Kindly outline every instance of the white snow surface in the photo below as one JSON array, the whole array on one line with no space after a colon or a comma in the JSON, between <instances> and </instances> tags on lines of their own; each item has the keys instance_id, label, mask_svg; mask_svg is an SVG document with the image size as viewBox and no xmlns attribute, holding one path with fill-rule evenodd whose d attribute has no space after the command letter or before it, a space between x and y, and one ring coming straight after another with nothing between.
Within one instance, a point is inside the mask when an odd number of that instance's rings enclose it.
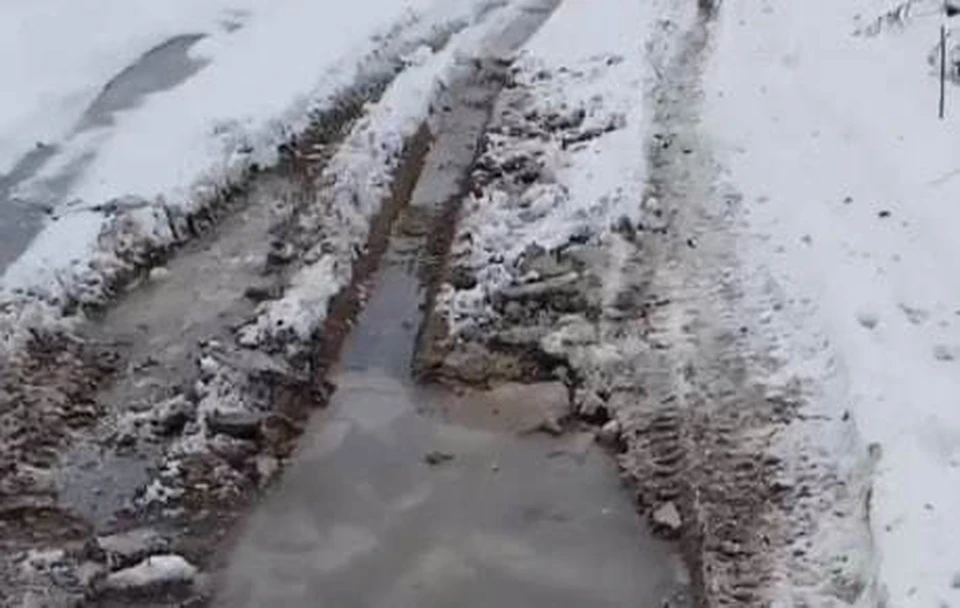
<instances>
[{"instance_id":1,"label":"white snow surface","mask_svg":"<svg viewBox=\"0 0 960 608\"><path fill-rule=\"evenodd\" d=\"M121 263L115 249L143 242L160 247L175 240L166 220L170 214L187 214L205 206L224 187L237 182L251 164L269 165L276 161L276 146L306 126L312 111L324 109L371 71L389 69L401 48L431 41L439 32L472 22L486 2L480 0L360 0L346 4L317 3L310 0L248 1L249 15L241 29L215 32L189 49L190 58L207 62L201 70L170 90L150 94L135 107L115 113L112 124L87 130L66 139L36 177L19 187L18 196L42 199L51 178L70 177L68 189L56 203L55 215L27 250L0 278L0 295L9 300L27 292L60 305L78 292L93 291ZM84 72L83 77L99 86L116 71L171 34L211 31L233 5L224 3L221 9L185 10L179 22L163 13L138 20L144 43L105 40L103 51L120 57ZM119 216L97 211L104 203L121 199ZM82 110L83 102L66 118L50 118L68 125ZM64 60L62 69L51 64L50 71L83 69ZM69 27L49 16L51 30ZM18 54L17 71L30 56ZM171 15L181 3L172 2ZM30 140L43 137L30 131ZM122 28L122 14L114 17Z\"/></svg>"},{"instance_id":2,"label":"white snow surface","mask_svg":"<svg viewBox=\"0 0 960 608\"><path fill-rule=\"evenodd\" d=\"M837 421L848 411L876 460L869 519L879 564L878 601L895 608L960 605L960 588L951 584L960 568L956 515L960 508L960 243L955 235L959 219L960 98L956 85L948 82L946 118L939 121L936 58L942 3L926 0L904 3L862 0L845 3L813 0L802 3L723 2L715 46L706 76L705 126L729 181L744 195L750 239L742 242L743 258L774 277L789 306L809 337L781 346L780 359L798 362L785 372L812 376L822 389L820 412ZM815 436L826 458L859 459L857 443ZM822 364L803 370L801 364L816 360ZM959 31L950 29L952 45Z\"/></svg>"}]
</instances>

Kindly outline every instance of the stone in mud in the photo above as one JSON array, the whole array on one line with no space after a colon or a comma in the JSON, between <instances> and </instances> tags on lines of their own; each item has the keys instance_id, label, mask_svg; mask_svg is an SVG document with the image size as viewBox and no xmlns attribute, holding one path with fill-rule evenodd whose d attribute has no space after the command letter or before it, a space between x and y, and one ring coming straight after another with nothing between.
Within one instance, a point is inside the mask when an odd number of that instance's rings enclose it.
<instances>
[{"instance_id":1,"label":"stone in mud","mask_svg":"<svg viewBox=\"0 0 960 608\"><path fill-rule=\"evenodd\" d=\"M296 255L295 248L291 245L282 241L274 241L271 245L271 250L267 255L266 263L268 268L273 268L285 265L292 261Z\"/></svg>"},{"instance_id":2,"label":"stone in mud","mask_svg":"<svg viewBox=\"0 0 960 608\"><path fill-rule=\"evenodd\" d=\"M169 554L149 557L134 566L117 571L107 576L103 583L103 589L114 591L144 591L156 589L171 585L191 585L198 574L197 568L180 555Z\"/></svg>"},{"instance_id":3,"label":"stone in mud","mask_svg":"<svg viewBox=\"0 0 960 608\"><path fill-rule=\"evenodd\" d=\"M157 266L150 270L148 274L148 280L151 282L160 282L166 279L170 276L170 271L165 267L161 266Z\"/></svg>"},{"instance_id":4,"label":"stone in mud","mask_svg":"<svg viewBox=\"0 0 960 608\"><path fill-rule=\"evenodd\" d=\"M501 290L498 297L504 305L508 301L545 300L549 297L555 297L560 294L576 295L578 276L574 271L566 274L541 281L521 285L509 286Z\"/></svg>"},{"instance_id":5,"label":"stone in mud","mask_svg":"<svg viewBox=\"0 0 960 608\"><path fill-rule=\"evenodd\" d=\"M424 456L424 462L431 466L437 466L448 462L454 459L454 455L439 451L431 451Z\"/></svg>"},{"instance_id":6,"label":"stone in mud","mask_svg":"<svg viewBox=\"0 0 960 608\"><path fill-rule=\"evenodd\" d=\"M682 518L677 508L673 502L667 502L655 510L651 516L651 520L654 526L671 533L675 533L679 532L682 526Z\"/></svg>"},{"instance_id":7,"label":"stone in mud","mask_svg":"<svg viewBox=\"0 0 960 608\"><path fill-rule=\"evenodd\" d=\"M538 246L533 251L529 246L520 264L519 268L522 276L533 272L540 280L554 278L576 272L574 261L566 258L562 259L558 256L547 252Z\"/></svg>"},{"instance_id":8,"label":"stone in mud","mask_svg":"<svg viewBox=\"0 0 960 608\"><path fill-rule=\"evenodd\" d=\"M451 269L450 278L450 282L456 290L466 290L473 289L478 283L475 273L467 267L458 265Z\"/></svg>"},{"instance_id":9,"label":"stone in mud","mask_svg":"<svg viewBox=\"0 0 960 608\"><path fill-rule=\"evenodd\" d=\"M282 295L282 288L277 285L262 286L258 285L254 285L246 288L244 292L244 297L255 303L259 303L265 301L279 299Z\"/></svg>"},{"instance_id":10,"label":"stone in mud","mask_svg":"<svg viewBox=\"0 0 960 608\"><path fill-rule=\"evenodd\" d=\"M580 108L564 114L558 113L553 113L547 116L544 125L549 131L576 129L580 127L585 120L586 114L585 109Z\"/></svg>"},{"instance_id":11,"label":"stone in mud","mask_svg":"<svg viewBox=\"0 0 960 608\"><path fill-rule=\"evenodd\" d=\"M223 434L217 434L208 441L208 445L211 452L222 458L231 466L238 469L242 467L250 457L258 452L258 447L255 442L247 439L239 439Z\"/></svg>"},{"instance_id":12,"label":"stone in mud","mask_svg":"<svg viewBox=\"0 0 960 608\"><path fill-rule=\"evenodd\" d=\"M636 310L640 308L641 296L638 292L632 289L626 289L617 293L612 303L613 307L619 311L626 312Z\"/></svg>"},{"instance_id":13,"label":"stone in mud","mask_svg":"<svg viewBox=\"0 0 960 608\"><path fill-rule=\"evenodd\" d=\"M600 444L611 446L615 446L619 439L621 429L620 424L617 420L610 420L602 426L600 430L597 433L597 439Z\"/></svg>"},{"instance_id":14,"label":"stone in mud","mask_svg":"<svg viewBox=\"0 0 960 608\"><path fill-rule=\"evenodd\" d=\"M214 434L221 434L238 439L255 440L262 436L262 424L266 417L263 413L255 412L238 411L228 412L222 412L216 411L207 416L206 420L208 429Z\"/></svg>"},{"instance_id":15,"label":"stone in mud","mask_svg":"<svg viewBox=\"0 0 960 608\"><path fill-rule=\"evenodd\" d=\"M156 407L152 421L153 426L156 432L165 436L180 432L186 424L195 416L196 406L183 395L179 395L162 403Z\"/></svg>"},{"instance_id":16,"label":"stone in mud","mask_svg":"<svg viewBox=\"0 0 960 608\"><path fill-rule=\"evenodd\" d=\"M130 567L145 559L151 555L164 552L169 549L169 540L154 529L148 528L139 528L130 531L99 537L95 540L99 548L103 551L108 565L113 570Z\"/></svg>"}]
</instances>

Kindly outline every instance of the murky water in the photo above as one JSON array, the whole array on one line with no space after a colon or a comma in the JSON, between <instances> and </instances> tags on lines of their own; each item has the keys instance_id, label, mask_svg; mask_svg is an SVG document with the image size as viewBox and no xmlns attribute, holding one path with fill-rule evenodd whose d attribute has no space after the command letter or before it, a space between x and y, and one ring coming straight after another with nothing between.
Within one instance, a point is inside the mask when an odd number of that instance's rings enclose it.
<instances>
[{"instance_id":1,"label":"murky water","mask_svg":"<svg viewBox=\"0 0 960 608\"><path fill-rule=\"evenodd\" d=\"M459 181L470 164L499 84L481 72L454 88L431 125L436 138L409 206L397 220L386 257L370 288L371 296L347 340L333 380L338 388L328 409L314 416L283 479L252 516L231 557L215 605L233 608L263 606L302 608L321 606L422 607L520 606L589 607L657 606L680 586L683 572L671 547L652 538L642 524L610 458L596 446L590 433L574 433L558 438L524 433L553 410L566 407L566 389L557 383L506 387L489 394L453 394L412 382L410 372L425 293L419 277L432 222L446 201L460 190ZM531 33L545 16L532 13L530 23L509 28L513 47Z\"/></svg>"},{"instance_id":2,"label":"murky water","mask_svg":"<svg viewBox=\"0 0 960 608\"><path fill-rule=\"evenodd\" d=\"M651 538L644 528L610 458L596 447L591 434L575 434L558 439L517 433L529 423L514 424L517 419L532 419L567 395L555 385L529 386L520 399L500 401L497 408L474 413L480 424L465 426L423 413L448 410L443 401L462 402L464 398L416 386L409 379L408 368L419 315L416 281L403 267L390 266L377 277L376 292L348 342L342 367L335 377L338 389L329 409L311 422L294 462L275 491L254 515L233 557L218 605L236 607L401 606L520 606L591 607L654 606L677 588L679 568L669 547ZM499 429L491 422L501 414L504 422Z\"/></svg>"}]
</instances>

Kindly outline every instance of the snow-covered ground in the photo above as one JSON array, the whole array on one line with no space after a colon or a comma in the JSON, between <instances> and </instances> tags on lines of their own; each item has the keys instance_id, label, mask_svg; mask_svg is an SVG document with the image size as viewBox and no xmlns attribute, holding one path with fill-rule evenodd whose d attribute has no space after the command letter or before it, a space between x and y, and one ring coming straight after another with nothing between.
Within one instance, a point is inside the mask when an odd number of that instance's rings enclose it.
<instances>
[{"instance_id":1,"label":"snow-covered ground","mask_svg":"<svg viewBox=\"0 0 960 608\"><path fill-rule=\"evenodd\" d=\"M204 3L202 10L193 3L129 3L120 8L98 2L99 13L86 7L81 18L70 4L50 1L38 4L12 3L0 9L0 23L13 29L16 52L5 53L0 70L6 83L28 81L5 115L16 119L1 124L3 170L9 170L40 141L51 155L35 172L14 184L13 196L52 207L52 216L28 248L0 277L0 293L5 302L32 293L60 308L74 301L101 300L110 283L129 266L131 249L160 248L182 239L177 224L215 199L225 187L237 182L251 165L270 165L277 160L277 147L306 126L312 112L327 109L339 95L379 73L392 71L400 54L471 22L488 3L459 0L450 2L367 0L337 6L303 0ZM124 84L132 93L161 89L141 97L133 95L128 108L114 98L95 107L121 80L127 68L181 71L182 83L174 75L140 74L140 80L159 79L161 84ZM179 38L183 57L168 58L175 66L159 66L144 54L174 37L206 34L199 40ZM100 28L113 32L88 45L84 33ZM42 106L46 113L31 118L27 109ZM95 120L85 120L92 107L97 110Z\"/></svg>"},{"instance_id":2,"label":"snow-covered ground","mask_svg":"<svg viewBox=\"0 0 960 608\"><path fill-rule=\"evenodd\" d=\"M743 258L771 273L789 303L778 316L794 314L808 334L806 340L781 344L780 358L789 361L820 361L819 368L788 367L786 373L802 373L821 385L821 411L837 420L849 413L876 463L868 515L879 562L879 597L892 607L960 605L960 546L955 542L960 496L960 282L958 278L960 201L960 100L957 87L948 81L946 120L938 120L937 48L943 15L940 1L896 2L867 0L844 3L815 0L803 3L723 2L717 27L717 41L706 77L705 120L727 178L743 194L751 240L742 243ZM953 43L959 30L946 19Z\"/></svg>"}]
</instances>

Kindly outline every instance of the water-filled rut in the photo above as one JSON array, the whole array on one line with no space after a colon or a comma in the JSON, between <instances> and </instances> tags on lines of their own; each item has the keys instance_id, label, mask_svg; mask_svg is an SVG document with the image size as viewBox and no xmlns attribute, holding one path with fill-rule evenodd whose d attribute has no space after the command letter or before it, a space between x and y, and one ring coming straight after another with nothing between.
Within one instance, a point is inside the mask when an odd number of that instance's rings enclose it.
<instances>
[{"instance_id":1,"label":"water-filled rut","mask_svg":"<svg viewBox=\"0 0 960 608\"><path fill-rule=\"evenodd\" d=\"M329 380L337 387L327 408L313 416L285 473L247 523L230 557L215 604L223 606L465 606L660 606L674 596L683 576L672 548L649 535L620 484L615 464L585 429L555 436L537 431L568 412L568 389L560 382L500 385L489 390L453 389L417 384L411 374L433 264L437 264L435 240L450 228L450 206L459 196L506 72L504 56L535 32L555 3L544 2L544 10L528 12L485 46L486 55L465 61L462 77L445 92L429 122L432 144L419 168L418 182L389 230L389 240L378 267L357 290L366 295L364 307L347 334Z\"/></svg>"}]
</instances>

